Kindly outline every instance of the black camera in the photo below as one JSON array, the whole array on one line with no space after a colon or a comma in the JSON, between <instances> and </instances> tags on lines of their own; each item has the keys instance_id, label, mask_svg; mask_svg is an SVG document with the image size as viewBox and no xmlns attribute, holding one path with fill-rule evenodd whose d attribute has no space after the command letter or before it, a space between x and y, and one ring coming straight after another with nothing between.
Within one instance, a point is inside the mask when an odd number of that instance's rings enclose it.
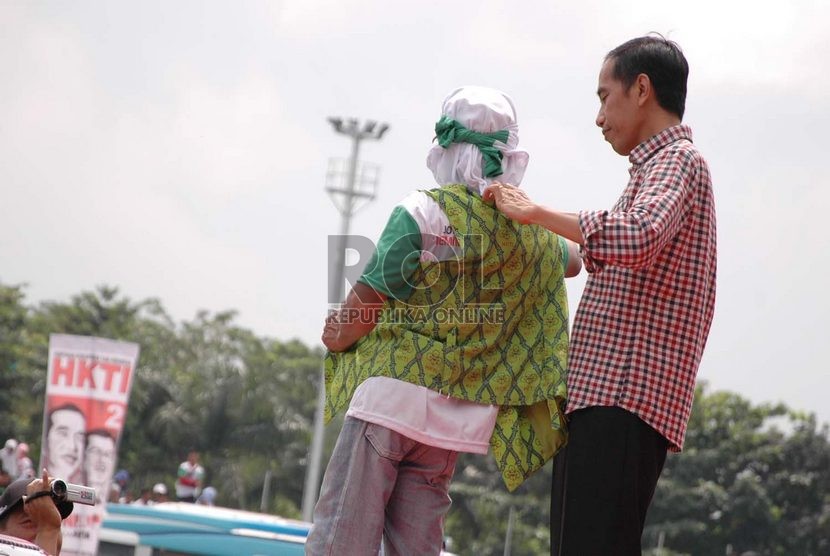
<instances>
[{"instance_id":1,"label":"black camera","mask_svg":"<svg viewBox=\"0 0 830 556\"><path fill-rule=\"evenodd\" d=\"M52 497L57 501L65 501L89 505L95 505L95 501L96 497L94 488L68 483L61 479L53 479L51 485L51 489Z\"/></svg>"}]
</instances>

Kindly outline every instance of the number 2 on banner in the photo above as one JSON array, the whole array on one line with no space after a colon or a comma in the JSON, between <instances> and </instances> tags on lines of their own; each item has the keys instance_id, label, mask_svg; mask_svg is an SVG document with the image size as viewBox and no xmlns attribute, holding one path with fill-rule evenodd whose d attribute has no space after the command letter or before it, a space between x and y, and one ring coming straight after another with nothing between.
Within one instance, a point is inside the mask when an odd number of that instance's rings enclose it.
<instances>
[{"instance_id":1,"label":"number 2 on banner","mask_svg":"<svg viewBox=\"0 0 830 556\"><path fill-rule=\"evenodd\" d=\"M117 404L109 404L107 407L107 412L109 416L104 423L107 428L118 430L120 432L122 428L125 410L124 406Z\"/></svg>"}]
</instances>

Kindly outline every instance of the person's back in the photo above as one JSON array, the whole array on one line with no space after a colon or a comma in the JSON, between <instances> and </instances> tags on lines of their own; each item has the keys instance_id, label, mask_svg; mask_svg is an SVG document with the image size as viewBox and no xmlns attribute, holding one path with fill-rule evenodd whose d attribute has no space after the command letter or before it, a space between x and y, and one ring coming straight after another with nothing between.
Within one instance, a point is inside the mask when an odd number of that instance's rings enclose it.
<instances>
[{"instance_id":1,"label":"person's back","mask_svg":"<svg viewBox=\"0 0 830 556\"><path fill-rule=\"evenodd\" d=\"M429 553L440 548L441 520L448 507L447 491L458 451L485 454L491 445L511 491L550 457L564 438L558 406L563 400L567 341L567 308L562 280L564 272L562 248L556 236L544 230L514 225L481 200L481 190L498 174L520 181L529 157L516 148L518 140L514 106L504 94L491 89L467 87L453 92L445 101L436 131L439 143L430 152L427 162L441 188L411 193L393 212L373 256L348 298L342 316L357 307L373 307L379 322L351 325L330 317L323 340L331 352L327 361L327 418L348 405L346 422L328 469L306 551L310 554L347 549L338 539L341 529L361 538L370 554L383 529L388 553ZM432 504L420 496L409 497L404 486L415 480L406 471L428 459L436 468L430 482L436 490ZM354 522L348 511L333 509L338 493L361 492L362 511L382 517ZM354 453L364 436L395 462L395 472L375 463L373 457ZM388 502L370 503L378 489L392 489ZM537 429L524 417L531 412L539 416ZM401 524L419 521L418 527L401 533ZM500 442L501 438L524 438L528 442ZM421 514L422 504L433 509Z\"/></svg>"}]
</instances>

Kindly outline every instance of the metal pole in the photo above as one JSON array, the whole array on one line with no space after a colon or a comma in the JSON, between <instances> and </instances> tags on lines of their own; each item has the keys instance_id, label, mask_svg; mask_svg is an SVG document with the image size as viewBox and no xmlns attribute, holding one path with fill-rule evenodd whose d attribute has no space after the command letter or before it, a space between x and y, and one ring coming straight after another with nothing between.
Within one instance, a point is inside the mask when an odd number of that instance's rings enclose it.
<instances>
[{"instance_id":1,"label":"metal pole","mask_svg":"<svg viewBox=\"0 0 830 556\"><path fill-rule=\"evenodd\" d=\"M515 521L515 508L511 505L509 511L508 524L506 534L504 549L504 556L511 556L512 550L512 540L513 532Z\"/></svg>"},{"instance_id":2,"label":"metal pole","mask_svg":"<svg viewBox=\"0 0 830 556\"><path fill-rule=\"evenodd\" d=\"M324 371L321 367L317 406L314 417L313 434L303 494L302 513L303 520L308 522L312 521L313 509L319 493L321 464L324 442L324 418L325 388ZM330 285L329 300L339 299L344 277L346 238L349 232L351 217L353 213L354 202L353 202L359 150L359 143L362 138L360 132L351 136L353 140L350 160L345 203L345 207L342 213L341 232L338 244L335 278Z\"/></svg>"},{"instance_id":3,"label":"metal pole","mask_svg":"<svg viewBox=\"0 0 830 556\"><path fill-rule=\"evenodd\" d=\"M312 441L303 494L302 513L303 521L312 522L313 509L317 499L320 482L320 469L322 457L324 438L324 425L323 418L325 399L325 389L324 372L321 368L320 377L320 384L318 391L317 407L315 411Z\"/></svg>"},{"instance_id":4,"label":"metal pole","mask_svg":"<svg viewBox=\"0 0 830 556\"><path fill-rule=\"evenodd\" d=\"M655 553L655 556L663 556L664 551L663 550L665 539L665 532L660 530L658 537L658 541Z\"/></svg>"},{"instance_id":5,"label":"metal pole","mask_svg":"<svg viewBox=\"0 0 830 556\"><path fill-rule=\"evenodd\" d=\"M261 497L260 511L266 514L268 501L270 500L270 488L272 475L272 471L270 469L266 470L263 482L263 487Z\"/></svg>"}]
</instances>

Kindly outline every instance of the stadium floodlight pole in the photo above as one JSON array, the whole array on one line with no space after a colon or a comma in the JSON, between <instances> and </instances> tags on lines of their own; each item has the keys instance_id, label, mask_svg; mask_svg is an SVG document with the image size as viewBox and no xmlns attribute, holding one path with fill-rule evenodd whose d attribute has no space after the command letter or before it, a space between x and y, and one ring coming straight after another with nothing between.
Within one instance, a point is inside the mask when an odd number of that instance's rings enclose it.
<instances>
[{"instance_id":1,"label":"stadium floodlight pole","mask_svg":"<svg viewBox=\"0 0 830 556\"><path fill-rule=\"evenodd\" d=\"M380 140L389 128L389 124L369 120L361 124L357 119L347 119L332 117L327 118L336 132L351 137L352 141L351 155L348 165L345 188L329 184L326 189L330 194L342 196L342 203L337 205L342 218L334 271L329 273L329 303L343 302L342 292L345 266L346 241L349 231L351 218L355 211L357 199L362 198L370 200L374 198L374 193L357 189L358 161L360 142L366 139ZM310 522L318 495L320 483L320 472L324 440L324 426L323 419L325 399L325 380L321 371L317 406L314 418L313 435L307 464L302 507L303 520Z\"/></svg>"}]
</instances>

